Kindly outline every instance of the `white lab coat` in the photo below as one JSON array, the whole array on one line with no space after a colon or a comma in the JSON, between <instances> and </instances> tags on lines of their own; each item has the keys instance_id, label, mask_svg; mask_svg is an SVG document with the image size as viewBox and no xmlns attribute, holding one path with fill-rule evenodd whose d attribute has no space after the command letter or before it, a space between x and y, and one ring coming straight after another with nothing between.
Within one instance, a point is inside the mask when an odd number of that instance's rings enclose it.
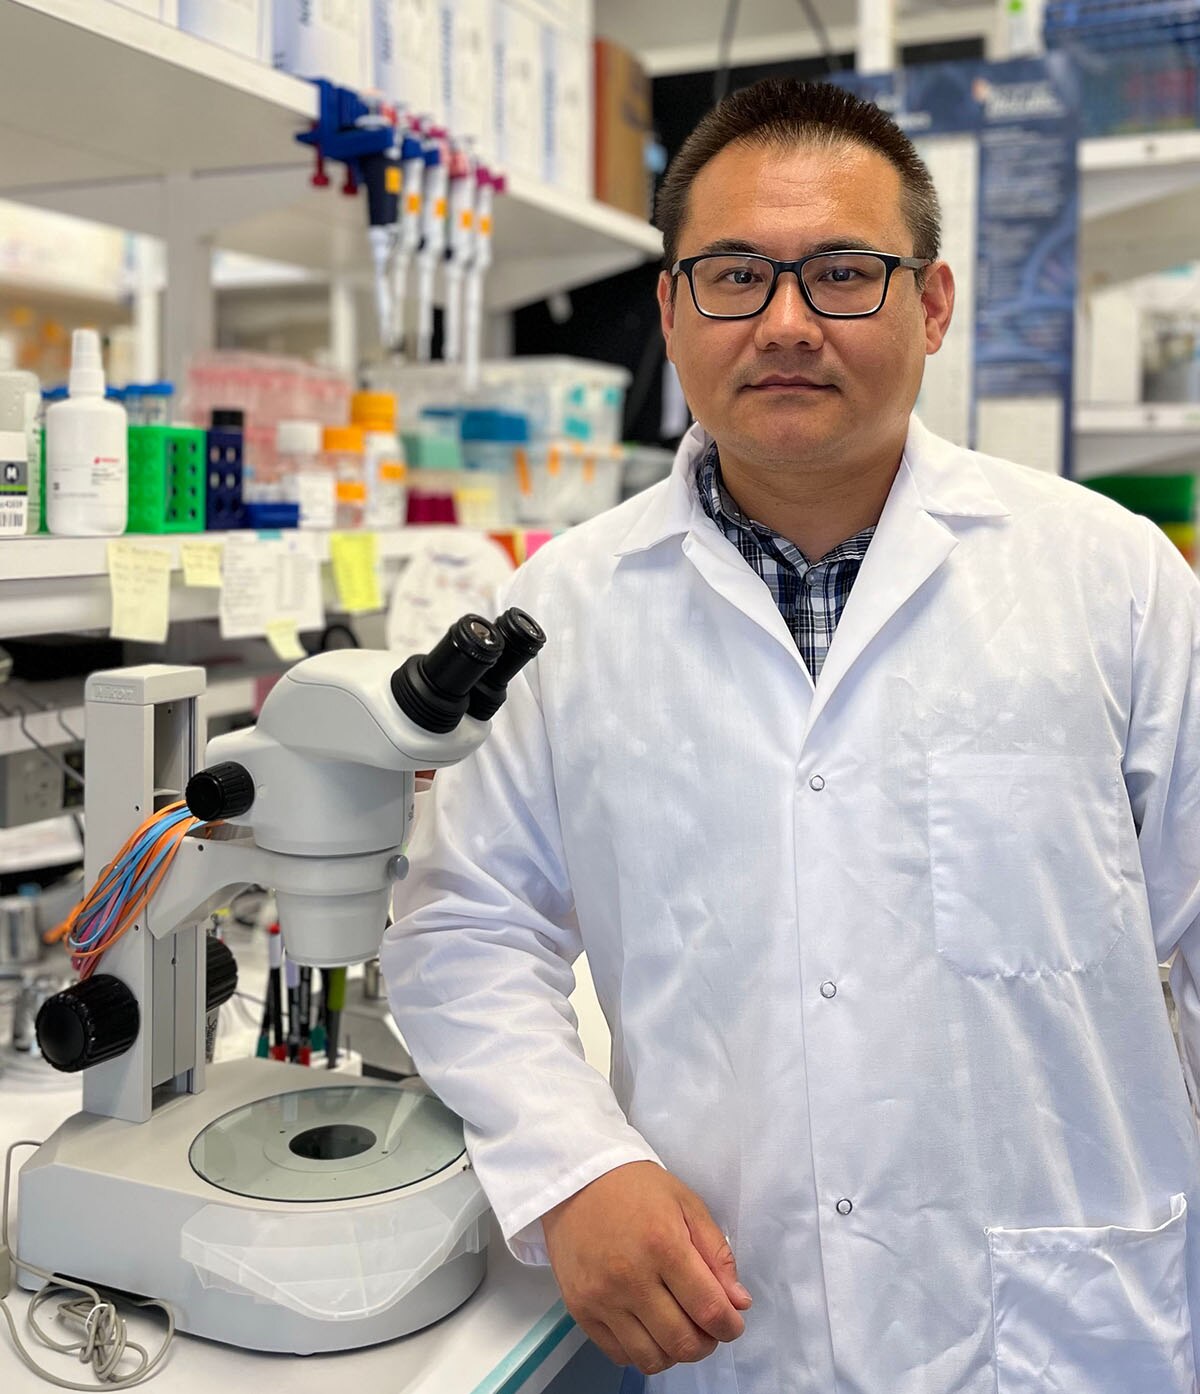
<instances>
[{"instance_id":1,"label":"white lab coat","mask_svg":"<svg viewBox=\"0 0 1200 1394\"><path fill-rule=\"evenodd\" d=\"M382 956L394 1010L423 1076L466 1121L474 1164L517 1256L545 1262L538 1216L600 1174L630 1160L659 1159L702 1196L731 1241L754 1302L743 1338L649 1382L659 1394L1192 1394L1200 1283L1200 1150L1160 992L1157 964L1179 945L1174 986L1193 1054L1200 1048L1200 711L1196 678L1200 587L1160 530L1079 486L942 442L914 420L896 479L816 688L766 587L700 509L691 476L707 437L691 431L669 480L550 543L515 576L509 599L538 617L549 637L474 757L441 775L414 837L411 872ZM567 998L584 949L613 1035L612 1087L584 1063Z\"/></svg>"}]
</instances>

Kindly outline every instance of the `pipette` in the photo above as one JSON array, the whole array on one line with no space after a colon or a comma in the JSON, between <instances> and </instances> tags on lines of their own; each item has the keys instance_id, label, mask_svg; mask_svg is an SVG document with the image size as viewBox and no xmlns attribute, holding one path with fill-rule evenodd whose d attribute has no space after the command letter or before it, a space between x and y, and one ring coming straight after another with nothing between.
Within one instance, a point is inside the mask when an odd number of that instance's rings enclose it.
<instances>
[{"instance_id":1,"label":"pipette","mask_svg":"<svg viewBox=\"0 0 1200 1394\"><path fill-rule=\"evenodd\" d=\"M385 151L361 156L360 166L367 193L368 211L368 234L373 266L373 283L381 344L386 351L393 346L399 334L394 311L391 265L398 236L400 177L397 148L393 147Z\"/></svg>"},{"instance_id":2,"label":"pipette","mask_svg":"<svg viewBox=\"0 0 1200 1394\"><path fill-rule=\"evenodd\" d=\"M420 119L414 118L403 135L400 151L402 178L400 222L392 263L393 304L397 336L396 345L397 351L404 349L407 339L407 301L408 281L413 257L420 245L424 196L425 158Z\"/></svg>"},{"instance_id":3,"label":"pipette","mask_svg":"<svg viewBox=\"0 0 1200 1394\"><path fill-rule=\"evenodd\" d=\"M448 181L448 164L444 130L434 129L429 132L424 149L425 167L424 200L422 211L422 241L417 256L418 280L418 309L416 359L422 362L430 361L432 354L434 283L436 270L444 255L445 247Z\"/></svg>"},{"instance_id":4,"label":"pipette","mask_svg":"<svg viewBox=\"0 0 1200 1394\"><path fill-rule=\"evenodd\" d=\"M448 244L444 272L445 285L443 358L448 362L459 362L463 354L462 337L463 307L462 301L463 279L474 250L473 226L476 191L475 167L468 148L455 144L451 150L449 169L449 221L447 237Z\"/></svg>"},{"instance_id":5,"label":"pipette","mask_svg":"<svg viewBox=\"0 0 1200 1394\"><path fill-rule=\"evenodd\" d=\"M472 250L465 281L464 386L467 392L473 392L479 385L481 352L483 307L483 288L485 275L492 262L492 220L494 194L504 190L504 178L480 166L476 173L476 195Z\"/></svg>"}]
</instances>

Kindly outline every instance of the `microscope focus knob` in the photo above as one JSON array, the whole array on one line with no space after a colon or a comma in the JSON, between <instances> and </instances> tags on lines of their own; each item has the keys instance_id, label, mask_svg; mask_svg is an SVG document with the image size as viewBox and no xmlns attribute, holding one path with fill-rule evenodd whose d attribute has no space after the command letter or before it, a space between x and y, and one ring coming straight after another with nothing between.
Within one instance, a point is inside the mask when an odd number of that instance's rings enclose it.
<instances>
[{"instance_id":1,"label":"microscope focus knob","mask_svg":"<svg viewBox=\"0 0 1200 1394\"><path fill-rule=\"evenodd\" d=\"M190 812L197 818L206 822L235 817L248 812L254 803L255 787L253 777L245 767L235 761L226 761L214 765L193 775L186 786L185 799Z\"/></svg>"},{"instance_id":2,"label":"microscope focus knob","mask_svg":"<svg viewBox=\"0 0 1200 1394\"><path fill-rule=\"evenodd\" d=\"M35 1032L42 1055L55 1069L65 1072L75 1072L121 1055L137 1040L140 1021L138 1002L131 990L115 976L99 973L88 979L75 984L45 1001L37 1014Z\"/></svg>"}]
</instances>

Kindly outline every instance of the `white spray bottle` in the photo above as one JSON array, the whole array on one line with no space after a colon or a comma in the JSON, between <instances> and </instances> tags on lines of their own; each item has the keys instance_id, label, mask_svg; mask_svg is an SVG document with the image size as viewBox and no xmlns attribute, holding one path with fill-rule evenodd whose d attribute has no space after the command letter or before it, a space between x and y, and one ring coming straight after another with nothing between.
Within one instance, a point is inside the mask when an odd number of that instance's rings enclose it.
<instances>
[{"instance_id":1,"label":"white spray bottle","mask_svg":"<svg viewBox=\"0 0 1200 1394\"><path fill-rule=\"evenodd\" d=\"M51 404L46 413L46 506L48 531L63 536L117 536L124 532L127 521L128 467L127 458L127 418L123 406L105 399L105 380L97 330L76 329L73 336L67 400Z\"/></svg>"}]
</instances>

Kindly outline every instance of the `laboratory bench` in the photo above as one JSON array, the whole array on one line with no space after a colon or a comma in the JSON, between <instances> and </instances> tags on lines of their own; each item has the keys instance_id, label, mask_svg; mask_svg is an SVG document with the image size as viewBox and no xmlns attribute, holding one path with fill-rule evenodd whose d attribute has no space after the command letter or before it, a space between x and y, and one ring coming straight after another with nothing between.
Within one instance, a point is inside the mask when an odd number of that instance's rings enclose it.
<instances>
[{"instance_id":1,"label":"laboratory bench","mask_svg":"<svg viewBox=\"0 0 1200 1394\"><path fill-rule=\"evenodd\" d=\"M179 1333L163 1366L142 1388L167 1394L195 1394L219 1388L233 1393L283 1386L291 1394L328 1394L329 1389L353 1389L356 1394L602 1394L618 1394L622 1375L584 1336L566 1312L550 1270L520 1265L510 1254L493 1219L487 1274L481 1286L463 1306L436 1324L407 1337L356 1351L300 1357L247 1351ZM80 1106L81 1076L56 1074L38 1060L7 1054L7 1067L0 1075L0 1169L9 1144L21 1138L43 1139ZM589 1060L608 1074L608 1033L595 1001L586 965L577 965L580 986L573 1000ZM28 1370L14 1352L5 1323L0 1319L0 1389L6 1394L43 1394L52 1387ZM89 1383L91 1370L35 1344L23 1322L30 1294L15 1286L7 1300L36 1359L66 1379ZM120 1304L132 1337L156 1352L163 1329L160 1319L130 1314L129 1303ZM255 965L242 973L247 992L255 993ZM10 1235L15 1237L15 1179L10 1207ZM52 1331L54 1301L39 1316ZM218 1059L231 1049L225 1036L218 1043ZM33 1148L14 1158L14 1174ZM8 1041L7 1023L0 1018L0 1040ZM242 965L244 956L238 944L231 944Z\"/></svg>"}]
</instances>

